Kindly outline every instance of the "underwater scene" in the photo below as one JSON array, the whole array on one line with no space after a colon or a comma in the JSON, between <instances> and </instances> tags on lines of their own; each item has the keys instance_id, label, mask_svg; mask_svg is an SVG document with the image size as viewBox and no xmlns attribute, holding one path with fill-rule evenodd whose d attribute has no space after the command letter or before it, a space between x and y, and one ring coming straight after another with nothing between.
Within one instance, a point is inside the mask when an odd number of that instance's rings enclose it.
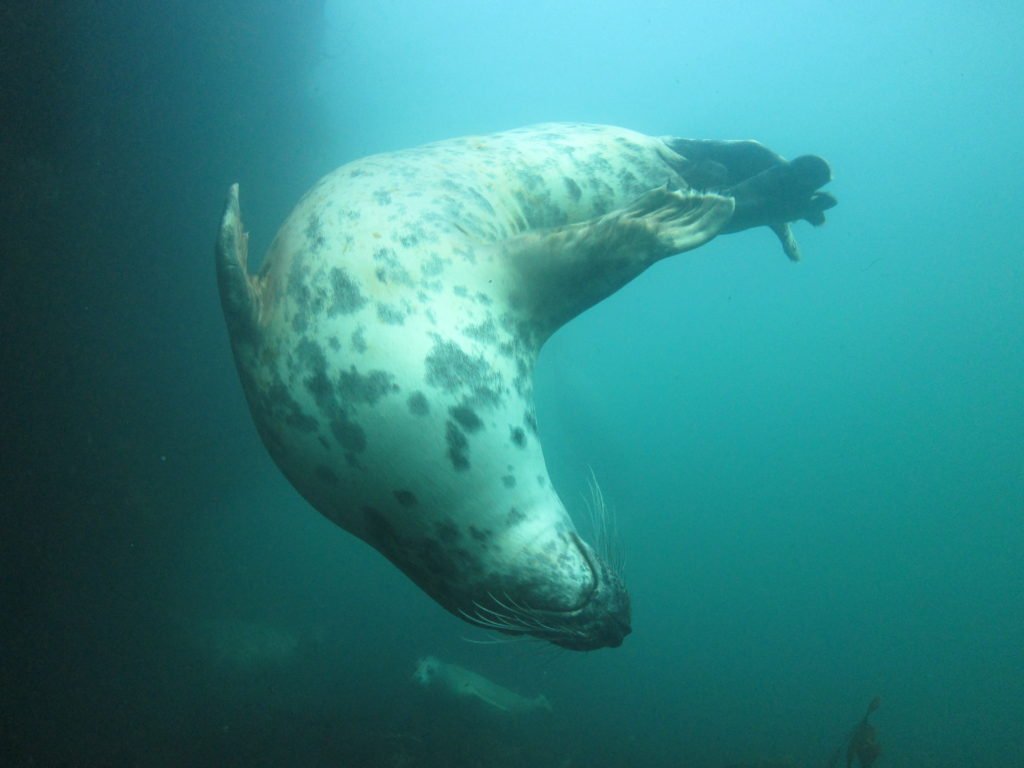
<instances>
[{"instance_id":1,"label":"underwater scene","mask_svg":"<svg viewBox=\"0 0 1024 768\"><path fill-rule=\"evenodd\" d=\"M1024 768L1024 64L1019 43L1024 7L1014 3L813 2L317 0L16 1L0 9L0 335L3 467L0 498L0 766L34 767L308 766L318 768Z\"/></svg>"}]
</instances>

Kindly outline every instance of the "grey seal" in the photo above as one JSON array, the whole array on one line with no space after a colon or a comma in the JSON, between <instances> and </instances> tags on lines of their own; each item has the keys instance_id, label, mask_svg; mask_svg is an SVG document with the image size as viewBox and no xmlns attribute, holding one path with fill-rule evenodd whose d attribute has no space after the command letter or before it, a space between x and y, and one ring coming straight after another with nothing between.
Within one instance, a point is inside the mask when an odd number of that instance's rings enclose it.
<instances>
[{"instance_id":1,"label":"grey seal","mask_svg":"<svg viewBox=\"0 0 1024 768\"><path fill-rule=\"evenodd\" d=\"M271 456L297 490L325 516L379 550L445 609L477 625L581 650L619 645L631 629L630 600L619 572L580 537L548 476L535 416L532 373L540 348L555 330L665 257L699 247L717 235L763 225L773 229L791 259L800 256L789 223L800 218L819 225L836 199L818 189L832 178L828 163L812 154L789 162L756 142L656 138L617 127L581 124L546 124L489 135L465 137L357 160L325 176L303 197L280 229L258 273L250 276L236 184L231 188L217 239L216 262L222 304L238 372L256 427Z\"/></svg>"}]
</instances>

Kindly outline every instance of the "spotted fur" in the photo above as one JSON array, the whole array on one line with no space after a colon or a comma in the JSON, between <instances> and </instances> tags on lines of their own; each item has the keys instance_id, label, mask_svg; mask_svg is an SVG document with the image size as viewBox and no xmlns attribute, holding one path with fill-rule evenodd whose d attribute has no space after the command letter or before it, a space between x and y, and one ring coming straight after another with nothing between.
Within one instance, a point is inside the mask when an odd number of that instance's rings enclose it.
<instances>
[{"instance_id":1,"label":"spotted fur","mask_svg":"<svg viewBox=\"0 0 1024 768\"><path fill-rule=\"evenodd\" d=\"M541 345L560 325L625 284L657 259L700 245L718 233L733 211L732 198L690 191L679 171L686 161L661 140L607 126L550 124L490 135L462 138L358 160L324 177L305 195L279 231L257 276L249 277L236 186L227 204L218 247L219 280L238 370L260 435L289 480L324 515L377 548L445 608L478 624L508 632L532 634L573 649L617 645L629 630L629 599L620 579L580 538L547 476L534 413L532 373Z\"/></svg>"}]
</instances>

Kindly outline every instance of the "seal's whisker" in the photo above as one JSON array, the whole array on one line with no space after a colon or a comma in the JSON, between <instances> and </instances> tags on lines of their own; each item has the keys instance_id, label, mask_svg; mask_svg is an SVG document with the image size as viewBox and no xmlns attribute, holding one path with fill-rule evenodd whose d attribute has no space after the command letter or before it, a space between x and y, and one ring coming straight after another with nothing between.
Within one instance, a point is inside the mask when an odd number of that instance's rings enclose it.
<instances>
[{"instance_id":1,"label":"seal's whisker","mask_svg":"<svg viewBox=\"0 0 1024 768\"><path fill-rule=\"evenodd\" d=\"M621 546L616 517L607 504L592 467L588 467L589 473L588 483L590 494L589 498L584 496L585 506L588 512L590 526L594 542L594 548L605 563L621 578L625 567L625 560Z\"/></svg>"},{"instance_id":2,"label":"seal's whisker","mask_svg":"<svg viewBox=\"0 0 1024 768\"><path fill-rule=\"evenodd\" d=\"M502 621L506 621L511 623L520 618L515 610L506 605L494 596L489 594L489 598L501 609L500 611L477 603L473 603L479 611L483 611Z\"/></svg>"},{"instance_id":3,"label":"seal's whisker","mask_svg":"<svg viewBox=\"0 0 1024 768\"><path fill-rule=\"evenodd\" d=\"M477 614L475 618L479 624L489 627L497 629L512 631L526 630L527 628L520 625L509 620L484 616Z\"/></svg>"},{"instance_id":4,"label":"seal's whisker","mask_svg":"<svg viewBox=\"0 0 1024 768\"><path fill-rule=\"evenodd\" d=\"M518 603L505 592L505 603L490 595L494 600L512 613L522 621L527 622L538 629L557 635L583 636L583 632L577 628L565 622L557 623L542 620L538 615L538 611ZM556 615L551 618L560 618Z\"/></svg>"},{"instance_id":5,"label":"seal's whisker","mask_svg":"<svg viewBox=\"0 0 1024 768\"><path fill-rule=\"evenodd\" d=\"M477 625L498 631L549 637L583 637L585 633L573 626L541 619L535 610L520 604L505 592L504 600L489 592L488 598L499 610L474 601L475 612L471 614L460 609L460 613L466 618Z\"/></svg>"},{"instance_id":6,"label":"seal's whisker","mask_svg":"<svg viewBox=\"0 0 1024 768\"><path fill-rule=\"evenodd\" d=\"M464 636L461 639L465 642L480 645L493 645L517 643L521 642L525 636L495 635L491 635L486 638L472 638Z\"/></svg>"},{"instance_id":7,"label":"seal's whisker","mask_svg":"<svg viewBox=\"0 0 1024 768\"><path fill-rule=\"evenodd\" d=\"M533 617L535 613L527 606L519 605L507 592L504 595L504 600L501 600L491 594L491 598L501 607L517 615L521 615Z\"/></svg>"},{"instance_id":8,"label":"seal's whisker","mask_svg":"<svg viewBox=\"0 0 1024 768\"><path fill-rule=\"evenodd\" d=\"M499 605L508 610L515 616L521 620L529 623L536 628L558 634L566 633L568 627L557 627L540 620L533 609L518 605L506 592L505 597L508 604L504 603L493 596L491 596Z\"/></svg>"},{"instance_id":9,"label":"seal's whisker","mask_svg":"<svg viewBox=\"0 0 1024 768\"><path fill-rule=\"evenodd\" d=\"M460 609L460 614L477 625L500 631L518 633L529 633L530 627L518 622L514 619L479 603L474 601L475 613L471 614Z\"/></svg>"},{"instance_id":10,"label":"seal's whisker","mask_svg":"<svg viewBox=\"0 0 1024 768\"><path fill-rule=\"evenodd\" d=\"M489 629L502 632L517 634L527 634L531 628L514 624L502 622L477 616L472 620L480 626Z\"/></svg>"}]
</instances>

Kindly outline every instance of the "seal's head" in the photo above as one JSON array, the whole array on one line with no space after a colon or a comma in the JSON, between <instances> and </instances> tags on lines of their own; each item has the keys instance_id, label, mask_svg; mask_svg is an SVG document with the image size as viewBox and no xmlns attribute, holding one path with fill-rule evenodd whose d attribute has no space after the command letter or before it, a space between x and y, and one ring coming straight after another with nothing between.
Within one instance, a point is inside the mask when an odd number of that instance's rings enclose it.
<instances>
[{"instance_id":1,"label":"seal's head","mask_svg":"<svg viewBox=\"0 0 1024 768\"><path fill-rule=\"evenodd\" d=\"M627 635L631 633L631 610L630 599L620 572L572 531L567 534L571 549L561 560L562 570L550 569L546 572L544 592L550 597L542 603L514 596L534 586L522 583L518 576L524 569L517 570L500 595L489 592L487 602L474 600L472 610L459 609L459 613L469 621L482 627L514 635L529 635L568 649L581 651L620 646ZM577 574L563 565L576 559L583 567Z\"/></svg>"},{"instance_id":2,"label":"seal's head","mask_svg":"<svg viewBox=\"0 0 1024 768\"><path fill-rule=\"evenodd\" d=\"M418 662L417 668L413 676L414 680L424 687L428 686L433 682L439 671L440 667L440 663L438 659L432 656L422 657Z\"/></svg>"},{"instance_id":3,"label":"seal's head","mask_svg":"<svg viewBox=\"0 0 1024 768\"><path fill-rule=\"evenodd\" d=\"M593 575L593 588L585 603L569 620L567 626L573 631L549 639L555 644L573 650L590 650L606 647L619 647L626 636L631 633L631 606L629 596L620 573L602 559L576 534L571 535L587 561Z\"/></svg>"}]
</instances>

